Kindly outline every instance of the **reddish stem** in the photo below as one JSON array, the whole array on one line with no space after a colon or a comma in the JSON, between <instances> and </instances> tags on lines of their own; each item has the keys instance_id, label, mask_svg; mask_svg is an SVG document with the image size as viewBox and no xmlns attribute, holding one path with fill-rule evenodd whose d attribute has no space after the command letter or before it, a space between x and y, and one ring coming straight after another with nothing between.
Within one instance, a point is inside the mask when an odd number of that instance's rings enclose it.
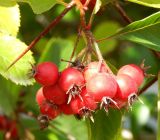
<instances>
[{"instance_id":1,"label":"reddish stem","mask_svg":"<svg viewBox=\"0 0 160 140\"><path fill-rule=\"evenodd\" d=\"M30 44L16 59L8 66L7 70L9 69L20 59L32 48L33 48L36 43L44 36L53 28L58 24L61 20L72 8L75 4L73 0L72 2L68 4L68 5L56 19L55 19L42 31Z\"/></svg>"},{"instance_id":2,"label":"reddish stem","mask_svg":"<svg viewBox=\"0 0 160 140\"><path fill-rule=\"evenodd\" d=\"M128 23L132 23L132 21L128 16L124 10L117 1L116 3L115 1L115 7L116 7L118 11L126 22Z\"/></svg>"},{"instance_id":3,"label":"reddish stem","mask_svg":"<svg viewBox=\"0 0 160 140\"><path fill-rule=\"evenodd\" d=\"M141 94L146 90L158 80L158 77L156 76L149 82L139 91L139 96Z\"/></svg>"}]
</instances>

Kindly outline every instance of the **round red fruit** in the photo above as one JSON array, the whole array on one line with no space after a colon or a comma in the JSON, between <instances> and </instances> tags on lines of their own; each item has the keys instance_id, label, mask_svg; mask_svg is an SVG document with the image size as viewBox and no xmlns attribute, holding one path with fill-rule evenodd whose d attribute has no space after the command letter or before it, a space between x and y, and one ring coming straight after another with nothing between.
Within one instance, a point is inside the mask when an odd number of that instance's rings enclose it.
<instances>
[{"instance_id":1,"label":"round red fruit","mask_svg":"<svg viewBox=\"0 0 160 140\"><path fill-rule=\"evenodd\" d=\"M53 63L51 62L44 62L39 64L34 68L35 74L34 72L34 76L35 80L39 83L46 86L48 85L52 85L56 83L58 79L58 77L59 75L57 66Z\"/></svg>"},{"instance_id":2,"label":"round red fruit","mask_svg":"<svg viewBox=\"0 0 160 140\"><path fill-rule=\"evenodd\" d=\"M69 68L65 69L65 70L61 72L61 74L58 84L59 82L59 85L63 90L64 91L66 92L67 91L73 86L75 85L80 86L84 85L85 84L83 74L81 72L74 68Z\"/></svg>"},{"instance_id":3,"label":"round red fruit","mask_svg":"<svg viewBox=\"0 0 160 140\"><path fill-rule=\"evenodd\" d=\"M54 84L56 85L47 86L43 87L43 94L47 100L48 100L58 105L59 105L63 104L67 102L67 94L60 88L58 84Z\"/></svg>"},{"instance_id":4,"label":"round red fruit","mask_svg":"<svg viewBox=\"0 0 160 140\"><path fill-rule=\"evenodd\" d=\"M137 93L138 89L136 82L129 76L124 74L120 74L122 75L118 75L116 79L118 84L118 90L116 96L114 97L123 101L127 101L129 96L130 95L134 93Z\"/></svg>"},{"instance_id":5,"label":"round red fruit","mask_svg":"<svg viewBox=\"0 0 160 140\"><path fill-rule=\"evenodd\" d=\"M97 105L92 97L87 93L86 89L83 89L81 94L81 98L77 96L77 97L72 100L71 101L70 105L74 113L77 114L83 115L83 110L94 111L97 107Z\"/></svg>"},{"instance_id":6,"label":"round red fruit","mask_svg":"<svg viewBox=\"0 0 160 140\"><path fill-rule=\"evenodd\" d=\"M58 106L49 102L47 102L47 101L43 103L40 107L40 112L44 115L48 116L49 119L53 119L57 117L61 112Z\"/></svg>"},{"instance_id":7,"label":"round red fruit","mask_svg":"<svg viewBox=\"0 0 160 140\"><path fill-rule=\"evenodd\" d=\"M84 75L85 81L87 81L94 75L100 72L106 72L107 74L108 71L104 64L101 64L100 68L98 71L99 64L100 66L99 62L95 62L97 61L93 62L92 62L88 64L88 65L84 70Z\"/></svg>"},{"instance_id":8,"label":"round red fruit","mask_svg":"<svg viewBox=\"0 0 160 140\"><path fill-rule=\"evenodd\" d=\"M7 118L5 116L1 115L0 116L0 130L5 131L7 127Z\"/></svg>"},{"instance_id":9,"label":"round red fruit","mask_svg":"<svg viewBox=\"0 0 160 140\"><path fill-rule=\"evenodd\" d=\"M42 104L44 104L42 103L46 100L43 94L43 88L42 87L37 91L36 96L36 101L39 106Z\"/></svg>"},{"instance_id":10,"label":"round red fruit","mask_svg":"<svg viewBox=\"0 0 160 140\"><path fill-rule=\"evenodd\" d=\"M116 94L117 90L117 83L115 79L114 79L112 75L105 73L99 73L95 75L87 82L86 87L88 93L92 96L93 96L96 102L101 102L102 98L105 97L113 98Z\"/></svg>"},{"instance_id":11,"label":"round red fruit","mask_svg":"<svg viewBox=\"0 0 160 140\"><path fill-rule=\"evenodd\" d=\"M143 83L144 77L144 71L138 66L134 64L128 64L130 65L126 65L120 68L118 72L118 75L125 74L129 76L133 79L134 79L138 86L139 86Z\"/></svg>"},{"instance_id":12,"label":"round red fruit","mask_svg":"<svg viewBox=\"0 0 160 140\"><path fill-rule=\"evenodd\" d=\"M72 109L70 105L71 104L64 104L60 105L60 108L62 112L66 115L70 115L75 114Z\"/></svg>"}]
</instances>

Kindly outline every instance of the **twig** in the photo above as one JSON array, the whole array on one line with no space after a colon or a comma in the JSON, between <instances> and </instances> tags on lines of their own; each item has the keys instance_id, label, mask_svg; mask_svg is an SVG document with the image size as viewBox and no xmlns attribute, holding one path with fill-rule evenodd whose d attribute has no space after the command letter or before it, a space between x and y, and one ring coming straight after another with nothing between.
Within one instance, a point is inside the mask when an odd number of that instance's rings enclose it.
<instances>
[{"instance_id":1,"label":"twig","mask_svg":"<svg viewBox=\"0 0 160 140\"><path fill-rule=\"evenodd\" d=\"M74 46L72 53L70 57L70 60L68 61L72 61L74 55L79 42L79 40L81 36L81 26L78 31L78 33ZM69 63L68 63L67 67L71 64Z\"/></svg>"},{"instance_id":2,"label":"twig","mask_svg":"<svg viewBox=\"0 0 160 140\"><path fill-rule=\"evenodd\" d=\"M158 80L158 77L156 75L152 80L145 85L139 92L138 94L140 95L141 94L146 90Z\"/></svg>"},{"instance_id":3,"label":"twig","mask_svg":"<svg viewBox=\"0 0 160 140\"><path fill-rule=\"evenodd\" d=\"M57 25L66 14L71 10L74 5L75 5L74 0L72 2L67 5L67 6L58 17L51 22L48 26L49 27L47 27L36 37L24 51L10 64L7 69L8 70L21 58L32 48L33 48L36 43L44 36L53 28Z\"/></svg>"},{"instance_id":4,"label":"twig","mask_svg":"<svg viewBox=\"0 0 160 140\"><path fill-rule=\"evenodd\" d=\"M126 22L128 23L132 23L132 21L129 16L128 16L124 10L117 1L116 3L115 1L115 6L118 11Z\"/></svg>"}]
</instances>

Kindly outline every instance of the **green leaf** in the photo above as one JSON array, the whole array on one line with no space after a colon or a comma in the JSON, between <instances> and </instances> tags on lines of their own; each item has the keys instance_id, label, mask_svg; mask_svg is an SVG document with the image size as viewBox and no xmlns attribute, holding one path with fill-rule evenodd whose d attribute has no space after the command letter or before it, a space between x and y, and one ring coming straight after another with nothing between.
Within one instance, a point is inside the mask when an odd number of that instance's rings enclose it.
<instances>
[{"instance_id":1,"label":"green leaf","mask_svg":"<svg viewBox=\"0 0 160 140\"><path fill-rule=\"evenodd\" d=\"M12 0L13 1L9 0L0 0L0 5L3 6L13 6L17 3L16 2Z\"/></svg>"},{"instance_id":2,"label":"green leaf","mask_svg":"<svg viewBox=\"0 0 160 140\"><path fill-rule=\"evenodd\" d=\"M3 111L4 114L10 116L13 112L14 111L17 104L17 99L18 101L19 94L21 87L16 85L10 81L8 81L0 76L0 81L2 89L1 87L0 90L0 110Z\"/></svg>"},{"instance_id":3,"label":"green leaf","mask_svg":"<svg viewBox=\"0 0 160 140\"><path fill-rule=\"evenodd\" d=\"M112 21L108 21L97 25L94 31L94 35L96 39L101 38L105 35L107 36L111 36L111 35L115 34L120 27L121 26L117 23ZM106 40L102 42L99 42L99 46L101 51L103 55L105 55L113 51L117 45L117 40L115 39L111 39L113 40Z\"/></svg>"},{"instance_id":4,"label":"green leaf","mask_svg":"<svg viewBox=\"0 0 160 140\"><path fill-rule=\"evenodd\" d=\"M8 70L7 69L7 68L13 61L19 55L27 48L27 45L14 37L6 35L4 35L0 34L0 70L0 74L4 76L6 79L10 79L12 81L17 84L24 85L29 85L33 84L34 80L30 78L29 78L28 74L32 68L31 64L35 63L34 62L34 58L32 56L32 52L30 51L23 57L13 66Z\"/></svg>"},{"instance_id":5,"label":"green leaf","mask_svg":"<svg viewBox=\"0 0 160 140\"><path fill-rule=\"evenodd\" d=\"M142 5L155 8L160 8L160 0L128 0L128 1Z\"/></svg>"},{"instance_id":6,"label":"green leaf","mask_svg":"<svg viewBox=\"0 0 160 140\"><path fill-rule=\"evenodd\" d=\"M25 2L29 4L33 10L34 13L39 14L40 14L51 9L56 3L57 5L57 0L15 0L18 2Z\"/></svg>"},{"instance_id":7,"label":"green leaf","mask_svg":"<svg viewBox=\"0 0 160 140\"><path fill-rule=\"evenodd\" d=\"M48 44L47 44L45 49L39 61L39 62L48 61L54 61L52 62L56 63L60 70L63 70L67 64L66 62L61 62L61 59L69 60L70 57L73 49L73 43L71 41L63 39L58 38L58 39L53 38L49 40Z\"/></svg>"},{"instance_id":8,"label":"green leaf","mask_svg":"<svg viewBox=\"0 0 160 140\"><path fill-rule=\"evenodd\" d=\"M119 38L135 42L136 43L138 43L144 46L157 51L160 51L160 18L160 12L158 12L146 18L132 23L124 28L119 32L116 34L112 36L112 38L115 37L119 37Z\"/></svg>"},{"instance_id":9,"label":"green leaf","mask_svg":"<svg viewBox=\"0 0 160 140\"><path fill-rule=\"evenodd\" d=\"M57 0L7 0L3 5L3 2L1 2L5 0L1 0L0 1L0 5L6 6L10 6L15 4L17 2L25 2L29 4L33 10L34 13L39 14L40 14L49 10L56 4L57 4Z\"/></svg>"},{"instance_id":10,"label":"green leaf","mask_svg":"<svg viewBox=\"0 0 160 140\"><path fill-rule=\"evenodd\" d=\"M103 110L97 111L95 115L94 116L94 123L88 120L88 128L89 136L89 140L121 140L121 127L122 113L123 115L122 111L113 109L110 109L108 114Z\"/></svg>"},{"instance_id":11,"label":"green leaf","mask_svg":"<svg viewBox=\"0 0 160 140\"><path fill-rule=\"evenodd\" d=\"M63 115L59 117L52 123L57 127L57 128L63 132L68 135L71 135L69 136L74 138L72 139L81 140L87 140L87 130L85 121L81 120L81 121L74 118L76 117L72 116Z\"/></svg>"},{"instance_id":12,"label":"green leaf","mask_svg":"<svg viewBox=\"0 0 160 140\"><path fill-rule=\"evenodd\" d=\"M12 7L4 7L0 6L0 32L2 33L9 34L15 36L16 36L19 30L20 24L20 14L19 7L20 6L16 5Z\"/></svg>"}]
</instances>

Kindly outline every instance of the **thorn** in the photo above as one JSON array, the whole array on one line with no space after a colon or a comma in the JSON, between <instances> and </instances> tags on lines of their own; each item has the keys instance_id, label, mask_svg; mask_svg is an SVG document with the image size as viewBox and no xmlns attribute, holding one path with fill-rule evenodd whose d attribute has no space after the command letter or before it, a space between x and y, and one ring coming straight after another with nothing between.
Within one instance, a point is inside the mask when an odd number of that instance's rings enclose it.
<instances>
[{"instance_id":1,"label":"thorn","mask_svg":"<svg viewBox=\"0 0 160 140\"><path fill-rule=\"evenodd\" d=\"M92 115L88 118L94 123L94 119Z\"/></svg>"}]
</instances>

